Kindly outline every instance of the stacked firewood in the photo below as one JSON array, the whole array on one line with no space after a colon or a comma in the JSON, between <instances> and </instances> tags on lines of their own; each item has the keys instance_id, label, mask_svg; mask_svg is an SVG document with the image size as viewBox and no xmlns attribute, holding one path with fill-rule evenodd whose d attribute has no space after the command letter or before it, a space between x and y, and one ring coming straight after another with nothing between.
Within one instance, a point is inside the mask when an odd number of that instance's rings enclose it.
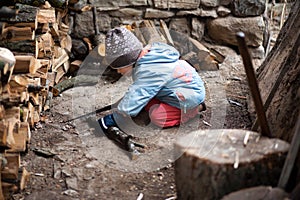
<instances>
[{"instance_id":1,"label":"stacked firewood","mask_svg":"<svg viewBox=\"0 0 300 200\"><path fill-rule=\"evenodd\" d=\"M64 11L59 11L46 4L42 7L35 7L15 4L18 11L16 18L8 19L3 22L1 35L0 46L3 51L8 50L12 55L1 53L0 60L1 79L0 86L0 158L1 180L0 195L0 199L5 199L8 194L24 189L29 174L20 162L21 158L20 153L26 152L30 139L30 130L40 121L42 112L49 109L49 103L52 97L52 87L57 84L69 68L69 58L68 54L71 50L71 39L68 33L69 27L64 21Z\"/></svg>"},{"instance_id":2,"label":"stacked firewood","mask_svg":"<svg viewBox=\"0 0 300 200\"><path fill-rule=\"evenodd\" d=\"M215 49L210 49L206 47L198 41L188 36L178 32L169 30L165 22L162 20L159 21L159 24L155 24L153 20L143 20L139 23L135 22L131 25L127 25L127 28L133 31L133 32L141 42L145 45L149 44L153 42L161 42L169 44L176 47L179 51L182 56L182 59L186 60L194 66L198 71L205 70L211 71L218 70L218 64L223 62L224 56Z\"/></svg>"}]
</instances>

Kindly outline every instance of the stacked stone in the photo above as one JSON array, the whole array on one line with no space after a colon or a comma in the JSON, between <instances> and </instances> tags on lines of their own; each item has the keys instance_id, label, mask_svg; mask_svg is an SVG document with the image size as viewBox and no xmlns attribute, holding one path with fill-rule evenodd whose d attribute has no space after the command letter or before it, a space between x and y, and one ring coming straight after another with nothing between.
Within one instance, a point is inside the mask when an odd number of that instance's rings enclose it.
<instances>
[{"instance_id":1,"label":"stacked stone","mask_svg":"<svg viewBox=\"0 0 300 200\"><path fill-rule=\"evenodd\" d=\"M184 33L193 38L199 41L206 39L221 45L232 46L238 46L234 35L239 31L243 31L246 35L247 41L247 45L252 48L259 50L259 54L255 54L256 57L262 58L264 51L263 44L265 40L267 27L264 20L264 13L266 8L266 4L264 0L246 0L242 1L234 0L170 0L166 1L156 0L151 1L143 0L131 1L123 0L116 2L101 0L89 0L91 6L96 6L97 10L98 24L100 32L103 33L116 26L124 24L131 24L135 21L146 19L150 19L159 22L162 18L167 24L169 29L177 32ZM86 37L92 37L94 34L93 15L91 10L86 12L75 13L74 28L72 32L72 37L80 39ZM85 4L83 0L77 3L83 8Z\"/></svg>"}]
</instances>

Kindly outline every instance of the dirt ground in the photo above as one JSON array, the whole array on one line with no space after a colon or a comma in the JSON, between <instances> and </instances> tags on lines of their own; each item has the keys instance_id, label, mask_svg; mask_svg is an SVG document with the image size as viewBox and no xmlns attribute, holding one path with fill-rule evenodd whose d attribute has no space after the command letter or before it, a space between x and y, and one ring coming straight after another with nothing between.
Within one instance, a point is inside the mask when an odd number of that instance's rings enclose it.
<instances>
[{"instance_id":1,"label":"dirt ground","mask_svg":"<svg viewBox=\"0 0 300 200\"><path fill-rule=\"evenodd\" d=\"M248 86L240 56L233 49L222 47L217 47L226 57L218 71L198 72L206 84L207 94L206 102L207 106L207 111L189 123L175 128L161 130L151 126L134 126L131 134L138 137L140 142L147 145L137 159L131 160L130 156L101 134L97 127L92 125L83 119L70 122L64 122L67 120L114 102L122 95L131 80L121 79L113 84L100 78L96 86L82 86L73 88L62 93L62 95L53 99L51 109L43 117L43 122L38 123L32 132L32 136L28 151L21 157L22 165L32 174L25 190L11 196L11 199L20 199L37 200L44 199L67 200L72 199L88 200L111 199L176 199L176 188L174 176L174 166L173 143L181 136L195 130L223 128L228 129L250 129L251 121L247 110ZM96 119L101 116L92 116Z\"/></svg>"}]
</instances>

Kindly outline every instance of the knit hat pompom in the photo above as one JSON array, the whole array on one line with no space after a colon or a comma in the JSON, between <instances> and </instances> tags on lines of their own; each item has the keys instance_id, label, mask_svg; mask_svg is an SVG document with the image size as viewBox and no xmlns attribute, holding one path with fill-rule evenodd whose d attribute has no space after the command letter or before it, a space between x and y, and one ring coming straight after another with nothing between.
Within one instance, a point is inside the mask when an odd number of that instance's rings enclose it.
<instances>
[{"instance_id":1,"label":"knit hat pompom","mask_svg":"<svg viewBox=\"0 0 300 200\"><path fill-rule=\"evenodd\" d=\"M116 68L121 68L129 66L135 63L143 47L143 45L133 33L127 29L123 27L119 27L111 30L106 34L105 43L105 49L106 59L108 63L113 68L118 69Z\"/></svg>"}]
</instances>

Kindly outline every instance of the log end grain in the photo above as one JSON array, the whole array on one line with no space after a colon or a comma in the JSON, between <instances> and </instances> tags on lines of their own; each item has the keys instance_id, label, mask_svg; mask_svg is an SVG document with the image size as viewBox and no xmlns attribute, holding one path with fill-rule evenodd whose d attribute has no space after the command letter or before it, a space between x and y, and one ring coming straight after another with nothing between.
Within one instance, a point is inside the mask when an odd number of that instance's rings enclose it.
<instances>
[{"instance_id":1,"label":"log end grain","mask_svg":"<svg viewBox=\"0 0 300 200\"><path fill-rule=\"evenodd\" d=\"M249 131L243 130L219 129L221 130L201 130L195 131L177 140L175 144L175 153L178 158L175 162L175 180L177 189L178 197L184 199L211 199L218 199L231 192L244 188L260 185L276 185L290 144L278 139L261 137L257 133ZM245 140L246 134L248 139L245 146Z\"/></svg>"}]
</instances>

